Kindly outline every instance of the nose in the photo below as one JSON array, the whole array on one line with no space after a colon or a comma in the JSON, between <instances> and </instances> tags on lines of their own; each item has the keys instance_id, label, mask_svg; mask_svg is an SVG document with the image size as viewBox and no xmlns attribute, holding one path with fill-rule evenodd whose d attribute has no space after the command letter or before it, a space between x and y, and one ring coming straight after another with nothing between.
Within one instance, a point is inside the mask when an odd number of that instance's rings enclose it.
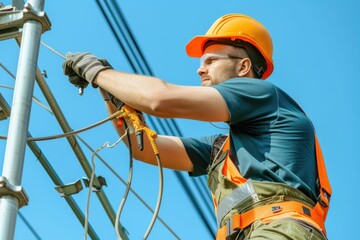
<instances>
[{"instance_id":1,"label":"nose","mask_svg":"<svg viewBox=\"0 0 360 240\"><path fill-rule=\"evenodd\" d=\"M207 73L208 70L207 69L204 65L202 65L198 68L197 73L199 76L200 76L205 73Z\"/></svg>"}]
</instances>

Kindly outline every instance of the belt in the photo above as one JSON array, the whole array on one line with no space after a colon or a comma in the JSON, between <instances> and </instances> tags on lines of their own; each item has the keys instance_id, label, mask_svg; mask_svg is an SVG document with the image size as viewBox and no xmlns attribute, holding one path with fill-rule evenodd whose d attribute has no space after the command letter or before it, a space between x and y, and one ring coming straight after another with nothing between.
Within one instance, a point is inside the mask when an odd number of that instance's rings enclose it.
<instances>
[{"instance_id":1,"label":"belt","mask_svg":"<svg viewBox=\"0 0 360 240\"><path fill-rule=\"evenodd\" d=\"M291 212L296 212L300 214L308 217L318 224L324 230L324 223L319 213L312 208L302 203L294 201L289 201L285 202L275 203L271 204L257 207L244 213L237 213L227 220L225 225L219 229L217 235L216 240L222 240L227 238L240 230L245 228L254 222L262 219L270 217L274 217L281 214Z\"/></svg>"}]
</instances>

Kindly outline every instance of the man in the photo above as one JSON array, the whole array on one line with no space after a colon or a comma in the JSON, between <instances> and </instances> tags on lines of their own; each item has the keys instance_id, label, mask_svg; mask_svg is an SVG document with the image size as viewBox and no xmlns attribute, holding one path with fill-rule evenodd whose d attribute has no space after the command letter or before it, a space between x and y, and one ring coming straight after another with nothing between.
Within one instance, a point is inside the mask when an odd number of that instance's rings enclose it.
<instances>
[{"instance_id":1,"label":"man","mask_svg":"<svg viewBox=\"0 0 360 240\"><path fill-rule=\"evenodd\" d=\"M89 82L94 87L98 86L106 101L109 96L114 96L125 104L144 113L163 118L184 118L212 122L226 122L230 126L229 134L203 137L199 139L159 135L156 139L163 166L172 169L186 171L193 176L209 174L209 187L213 195L216 215L219 227L216 239L326 239L324 223L328 209L331 192L317 139L311 122L295 101L278 87L265 80L273 72L272 43L270 35L263 25L250 17L240 14L228 14L216 20L204 36L197 36L188 43L186 49L189 56L201 58L201 64L198 71L201 81L201 87L175 85L153 77L137 75L113 70L109 64L88 53L69 54L63 65L65 74L69 75L70 82L77 86L86 86ZM145 141L142 152L136 147L132 148L135 158L144 162L156 165L156 159L149 142ZM110 114L117 110L111 102L107 101ZM125 129L116 128L121 135Z\"/></svg>"}]
</instances>

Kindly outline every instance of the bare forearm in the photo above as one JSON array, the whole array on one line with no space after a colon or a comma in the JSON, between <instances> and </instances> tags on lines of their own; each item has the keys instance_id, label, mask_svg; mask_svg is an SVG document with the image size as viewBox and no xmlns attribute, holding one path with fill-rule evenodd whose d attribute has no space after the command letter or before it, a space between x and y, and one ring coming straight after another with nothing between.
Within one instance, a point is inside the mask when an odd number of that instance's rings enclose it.
<instances>
[{"instance_id":1,"label":"bare forearm","mask_svg":"<svg viewBox=\"0 0 360 240\"><path fill-rule=\"evenodd\" d=\"M128 105L143 112L154 116L166 118L185 118L206 121L229 121L229 114L225 102L217 90L210 87L203 87L183 86L171 84L154 77L125 73L112 70L106 70L101 72L95 80L96 84L108 91Z\"/></svg>"},{"instance_id":2,"label":"bare forearm","mask_svg":"<svg viewBox=\"0 0 360 240\"><path fill-rule=\"evenodd\" d=\"M154 109L156 109L156 97L162 92L166 92L169 84L157 78L147 76L132 74L125 73L112 70L107 70L100 73L96 79L95 78L95 83L121 100L128 105L134 108L139 110L150 114L155 115Z\"/></svg>"}]
</instances>

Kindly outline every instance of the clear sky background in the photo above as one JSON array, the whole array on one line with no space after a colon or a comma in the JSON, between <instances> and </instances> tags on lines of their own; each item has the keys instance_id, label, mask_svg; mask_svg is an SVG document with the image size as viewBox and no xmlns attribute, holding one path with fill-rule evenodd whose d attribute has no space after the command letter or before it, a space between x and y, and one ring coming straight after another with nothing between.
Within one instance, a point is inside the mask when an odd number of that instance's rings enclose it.
<instances>
[{"instance_id":1,"label":"clear sky background","mask_svg":"<svg viewBox=\"0 0 360 240\"><path fill-rule=\"evenodd\" d=\"M218 17L228 13L243 13L255 18L264 24L273 37L275 70L268 80L276 84L289 93L303 108L315 125L322 148L333 190L333 195L326 225L329 239L355 239L359 221L360 208L356 205L360 196L358 192L359 160L358 151L360 128L359 92L360 18L360 3L356 0L313 0L296 1L280 0L224 1L206 0L188 1L135 0L131 1L117 1L131 29L155 76L175 84L188 85L200 85L200 80L196 73L199 61L186 56L185 46L192 37L203 34ZM42 41L61 53L86 51L107 59L116 69L132 72L131 68L108 26L95 1L45 1L45 10L52 24L51 30L42 34ZM31 151L27 147L22 179L22 185L29 196L29 205L20 209L21 214L25 217L39 237L31 231L22 218L17 218L15 240L50 239L82 239L84 230L66 202L54 189L54 184ZM41 70L46 70L48 77L46 81L72 129L82 128L108 117L97 89L87 88L83 96L79 96L76 88L69 84L62 72L61 66L63 59L41 45L39 54L38 65ZM160 216L181 239L212 239L195 210L172 170L164 170L164 192ZM86 176L65 138L37 143L64 183L69 183ZM130 192L120 222L128 230L130 239L142 239L152 216L151 212ZM153 209L156 203L159 184L157 167L135 162L132 187ZM62 132L54 116L33 101L29 130L34 137L54 135ZM115 232L96 196L91 194L89 221L101 239L116 239ZM96 174L106 177L108 186L103 189L116 212L126 187L96 158ZM128 176L128 153L122 143L115 148L102 150L100 154L125 181ZM109 122L99 127L80 134L93 149L97 149L107 141L113 144L118 138ZM14 39L0 41L0 61L11 73L16 74L19 49ZM224 131L208 123L176 119L183 135L196 137ZM148 239L176 239L163 224L157 221ZM87 188L73 196L83 212L85 211L88 192ZM13 87L15 80L0 67L0 84ZM0 92L11 106L13 91L0 86ZM9 119L0 121L0 135L7 135L9 123ZM39 87L35 83L34 94L43 104L48 105ZM6 140L0 140L0 162L2 166L6 145ZM81 145L90 162L92 153L85 146ZM11 1L2 0L3 5L11 5ZM214 227L210 215L209 222Z\"/></svg>"}]
</instances>

